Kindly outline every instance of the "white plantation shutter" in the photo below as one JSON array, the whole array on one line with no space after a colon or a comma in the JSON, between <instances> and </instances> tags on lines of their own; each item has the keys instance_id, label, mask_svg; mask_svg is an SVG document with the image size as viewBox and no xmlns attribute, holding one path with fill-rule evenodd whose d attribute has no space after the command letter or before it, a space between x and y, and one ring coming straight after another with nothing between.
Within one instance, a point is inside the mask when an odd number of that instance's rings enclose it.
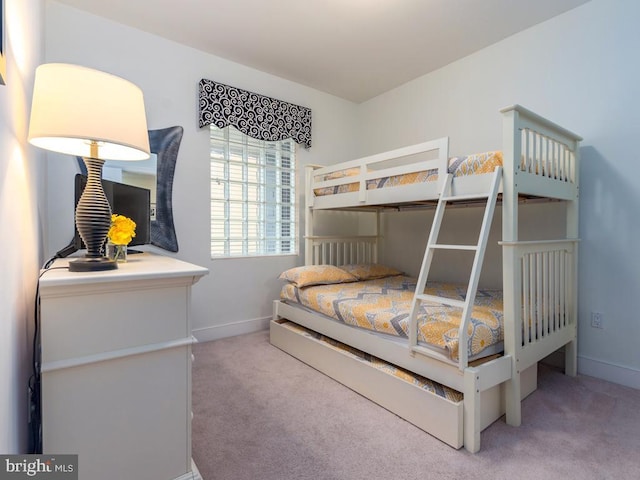
<instances>
[{"instance_id":1,"label":"white plantation shutter","mask_svg":"<svg viewBox=\"0 0 640 480\"><path fill-rule=\"evenodd\" d=\"M295 178L295 143L291 139L274 142L259 140L247 136L231 126L220 129L212 124L210 128L211 196L211 257L276 255L297 253L297 242Z\"/></svg>"}]
</instances>

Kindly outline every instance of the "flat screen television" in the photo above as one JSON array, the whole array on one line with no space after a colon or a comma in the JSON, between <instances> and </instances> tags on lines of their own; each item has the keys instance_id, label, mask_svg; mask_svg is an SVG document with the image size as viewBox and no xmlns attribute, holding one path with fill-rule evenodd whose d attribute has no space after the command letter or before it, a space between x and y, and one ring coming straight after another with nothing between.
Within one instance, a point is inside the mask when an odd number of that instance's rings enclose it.
<instances>
[{"instance_id":1,"label":"flat screen television","mask_svg":"<svg viewBox=\"0 0 640 480\"><path fill-rule=\"evenodd\" d=\"M129 244L129 246L143 245L150 243L150 223L151 219L150 196L150 191L147 189L103 179L102 180L103 189L111 207L112 213L120 214L132 219L136 223L135 236ZM82 174L76 174L75 179L75 205L77 205L87 182L87 176ZM85 247L76 228L73 243L76 249L82 249Z\"/></svg>"}]
</instances>

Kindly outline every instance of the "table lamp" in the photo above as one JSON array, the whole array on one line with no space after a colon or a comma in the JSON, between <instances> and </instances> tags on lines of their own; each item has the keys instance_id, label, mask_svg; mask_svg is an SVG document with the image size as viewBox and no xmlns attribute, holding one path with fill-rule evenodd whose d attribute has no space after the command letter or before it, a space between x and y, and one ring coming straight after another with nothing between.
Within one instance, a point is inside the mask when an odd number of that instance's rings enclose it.
<instances>
[{"instance_id":1,"label":"table lamp","mask_svg":"<svg viewBox=\"0 0 640 480\"><path fill-rule=\"evenodd\" d=\"M86 166L88 175L86 187L76 207L75 216L76 227L87 248L87 254L69 263L69 270L79 272L108 270L117 269L117 263L104 257L104 245L111 223L111 209L102 187L102 168L105 160L143 160L149 158L150 150L142 90L135 85L122 78L100 71L76 65L58 63L42 64L36 69L28 141L35 146L52 151L82 157Z\"/></svg>"}]
</instances>

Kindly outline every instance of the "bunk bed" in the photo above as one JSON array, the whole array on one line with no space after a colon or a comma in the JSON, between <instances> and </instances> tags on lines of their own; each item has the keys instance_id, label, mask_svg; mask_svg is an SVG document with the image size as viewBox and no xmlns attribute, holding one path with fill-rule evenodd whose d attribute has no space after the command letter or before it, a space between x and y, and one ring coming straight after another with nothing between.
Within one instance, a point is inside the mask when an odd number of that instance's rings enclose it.
<instances>
[{"instance_id":1,"label":"bunk bed","mask_svg":"<svg viewBox=\"0 0 640 480\"><path fill-rule=\"evenodd\" d=\"M476 452L480 449L480 432L506 412L506 423L517 427L521 422L521 400L536 389L537 362L564 346L566 375L577 375L577 263L579 176L579 136L516 104L501 110L503 122L503 142L501 151L452 159L448 155L448 138L440 139L334 165L308 167L306 178L305 266L347 279L319 281L330 285L295 285L296 279L288 278L281 299L275 301L270 330L271 343L365 396L454 447ZM314 213L324 210L361 210L378 212L383 209L415 206L436 208L419 277L413 280L393 272L370 279L357 274L357 269L378 269L379 226L372 236L314 236ZM490 307L499 309L501 337L486 349L478 351L462 347L470 344L480 297L487 293L482 288L478 294L478 278L494 207L498 199L502 206L502 291L492 298ZM409 304L400 335L391 335L383 329L363 328L360 321L345 322L346 313L332 316L329 310L338 303L316 288L336 289L354 284L404 297L382 299L383 304ZM519 202L524 199L552 199L565 208L565 238L543 241L518 239ZM474 204L482 199L484 218L477 246L440 245L437 240L442 216L448 204ZM441 248L474 250L476 254L469 282L465 288L433 285L428 280L431 258ZM424 312L441 300L445 308L460 309L457 332L458 348L433 348L426 343ZM430 292L457 288L459 298L450 300ZM329 305L322 314L311 309L314 303ZM313 298L303 306L302 296ZM359 295L339 293L340 298Z\"/></svg>"}]
</instances>

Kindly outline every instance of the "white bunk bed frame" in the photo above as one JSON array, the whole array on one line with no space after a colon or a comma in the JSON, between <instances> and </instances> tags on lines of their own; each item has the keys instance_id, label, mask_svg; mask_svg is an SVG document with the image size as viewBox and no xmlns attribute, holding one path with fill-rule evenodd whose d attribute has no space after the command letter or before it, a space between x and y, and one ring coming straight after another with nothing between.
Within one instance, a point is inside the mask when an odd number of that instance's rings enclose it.
<instances>
[{"instance_id":1,"label":"white bunk bed frame","mask_svg":"<svg viewBox=\"0 0 640 480\"><path fill-rule=\"evenodd\" d=\"M280 301L275 301L270 335L273 344L367 397L456 448L463 446L471 452L479 452L481 431L506 412L506 423L518 427L521 422L521 400L536 388L537 362L564 346L566 375L576 376L577 369L577 257L579 178L579 136L518 105L501 109L503 117L502 232L504 310L504 354L475 362L462 359L460 365L439 354L427 355L412 349L408 341L392 341ZM313 236L313 214L315 210L384 207L437 201L447 172L448 140L443 139L326 167L311 166L307 173L306 198L306 264L376 263L379 235L343 237ZM463 402L451 402L368 367L283 327L285 319L463 393ZM566 238L542 241L518 241L518 199L531 196L562 200L566 203ZM365 189L367 179L425 170L438 169L438 181L372 190ZM488 190L492 174L456 177L451 184L452 194L462 199ZM438 153L436 159L375 170L376 164L396 158L434 150ZM354 182L361 184L357 192L315 197L314 189ZM326 175L353 167L359 168L359 175L329 180L323 179Z\"/></svg>"}]
</instances>

